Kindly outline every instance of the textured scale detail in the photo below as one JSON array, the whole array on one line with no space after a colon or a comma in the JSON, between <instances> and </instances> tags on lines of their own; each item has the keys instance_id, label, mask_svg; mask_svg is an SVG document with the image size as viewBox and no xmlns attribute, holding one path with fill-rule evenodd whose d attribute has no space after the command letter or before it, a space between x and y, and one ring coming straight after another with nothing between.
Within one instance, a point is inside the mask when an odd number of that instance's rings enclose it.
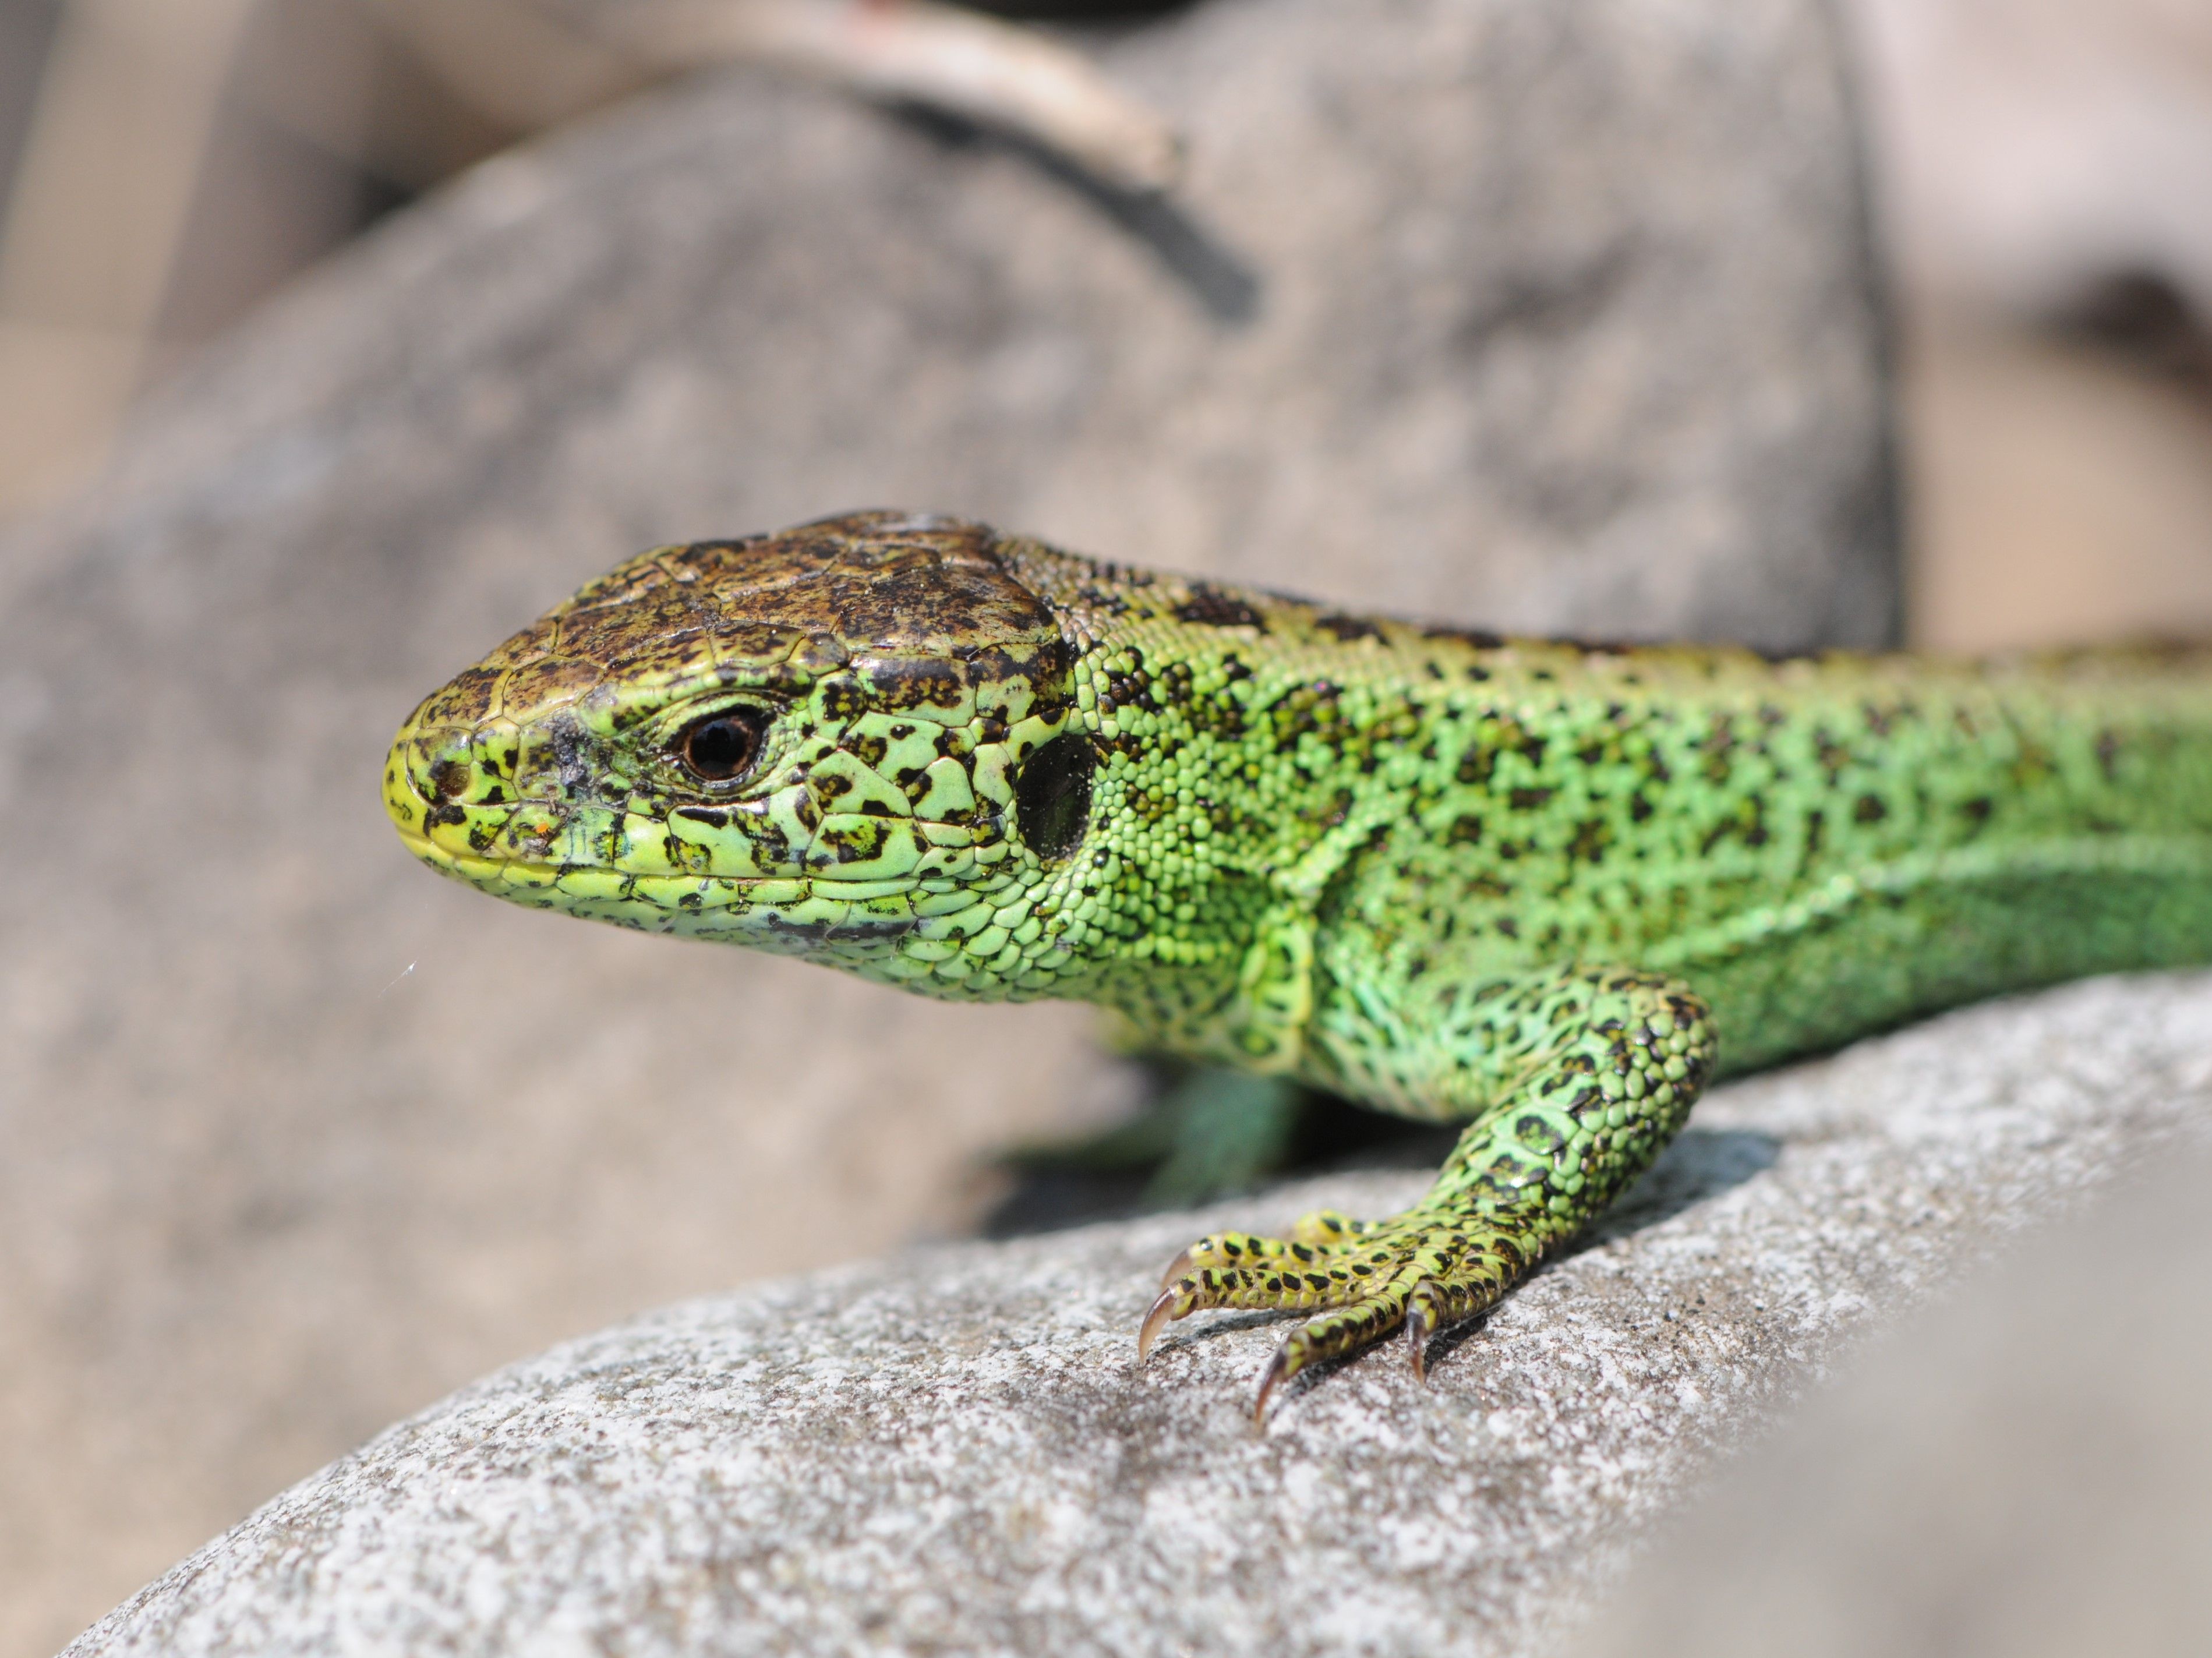
<instances>
[{"instance_id":1,"label":"textured scale detail","mask_svg":"<svg viewBox=\"0 0 2212 1658\"><path fill-rule=\"evenodd\" d=\"M397 736L384 778L387 808L410 848L439 870L514 902L798 955L945 999L1079 998L1115 1010L1168 1052L1319 1085L1401 1114L1468 1124L1430 1194L1379 1222L1312 1215L1284 1240L1226 1233L1200 1240L1172 1265L1139 1340L1202 1308L1264 1308L1301 1315L1260 1390L1402 1329L1417 1373L1431 1333L1489 1308L1651 1163L1711 1077L1820 1049L1958 1002L2081 975L2212 958L2212 678L2201 655L2112 652L1979 665L1840 653L1774 662L1732 648L1611 647L1427 628L1078 557L961 520L873 512L747 539L652 550L592 583L424 701Z\"/></svg>"}]
</instances>

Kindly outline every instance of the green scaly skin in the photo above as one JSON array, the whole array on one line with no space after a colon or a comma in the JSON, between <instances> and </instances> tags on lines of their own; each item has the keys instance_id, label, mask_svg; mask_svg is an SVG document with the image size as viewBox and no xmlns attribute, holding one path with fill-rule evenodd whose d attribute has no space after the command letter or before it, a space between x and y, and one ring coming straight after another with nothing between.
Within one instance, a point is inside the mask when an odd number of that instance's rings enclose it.
<instances>
[{"instance_id":1,"label":"green scaly skin","mask_svg":"<svg viewBox=\"0 0 2212 1658\"><path fill-rule=\"evenodd\" d=\"M1991 993L2108 970L2212 957L2212 681L2201 658L2118 653L1985 665L1840 654L1774 662L1732 648L1623 648L1428 629L1087 560L957 520L866 513L742 541L659 549L622 564L427 699L398 734L385 778L387 807L411 849L435 867L503 898L589 918L795 954L935 996L965 999L1083 999L1117 1011L1161 1049L1325 1087L1398 1114L1468 1124L1429 1195L1386 1221L1310 1216L1285 1240L1225 1233L1201 1239L1176 1261L1139 1339L1202 1307L1285 1309L1310 1315L1279 1348L1260 1390L1403 1327L1416 1371L1432 1330L1488 1307L1648 1167L1708 1082Z\"/></svg>"}]
</instances>

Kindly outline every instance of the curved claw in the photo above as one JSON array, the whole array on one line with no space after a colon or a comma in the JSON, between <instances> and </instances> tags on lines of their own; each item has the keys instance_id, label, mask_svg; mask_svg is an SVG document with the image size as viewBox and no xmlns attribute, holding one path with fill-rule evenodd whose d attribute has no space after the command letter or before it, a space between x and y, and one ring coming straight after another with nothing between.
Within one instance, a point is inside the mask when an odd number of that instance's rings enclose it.
<instances>
[{"instance_id":1,"label":"curved claw","mask_svg":"<svg viewBox=\"0 0 2212 1658\"><path fill-rule=\"evenodd\" d=\"M1255 1426L1263 1424L1265 1412L1270 1395L1278 1386L1295 1372L1290 1342L1286 1341L1276 1351L1264 1374L1253 1404L1253 1419Z\"/></svg>"},{"instance_id":2,"label":"curved claw","mask_svg":"<svg viewBox=\"0 0 2212 1658\"><path fill-rule=\"evenodd\" d=\"M1163 1289L1141 1323L1138 1336L1137 1363L1141 1366L1146 1361L1162 1329L1177 1315L1174 1309L1180 1293L1174 1286Z\"/></svg>"},{"instance_id":3,"label":"curved claw","mask_svg":"<svg viewBox=\"0 0 2212 1658\"><path fill-rule=\"evenodd\" d=\"M1164 1291L1189 1272L1194 1266L1192 1249L1187 1247L1174 1258L1159 1281L1159 1288Z\"/></svg>"},{"instance_id":4,"label":"curved claw","mask_svg":"<svg viewBox=\"0 0 2212 1658\"><path fill-rule=\"evenodd\" d=\"M1414 1298L1407 1313L1405 1323L1407 1353L1411 1370L1417 1382L1425 1384L1426 1371L1426 1345L1435 1329L1431 1303L1420 1291L1427 1287L1427 1280L1416 1289Z\"/></svg>"}]
</instances>

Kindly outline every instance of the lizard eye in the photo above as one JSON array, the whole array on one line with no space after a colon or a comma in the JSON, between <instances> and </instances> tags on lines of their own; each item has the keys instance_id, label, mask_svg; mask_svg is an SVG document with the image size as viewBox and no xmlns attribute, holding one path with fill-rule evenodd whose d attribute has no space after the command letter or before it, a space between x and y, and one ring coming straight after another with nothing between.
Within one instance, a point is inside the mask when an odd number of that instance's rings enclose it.
<instances>
[{"instance_id":1,"label":"lizard eye","mask_svg":"<svg viewBox=\"0 0 2212 1658\"><path fill-rule=\"evenodd\" d=\"M687 771L701 781L716 784L733 781L750 771L761 754L768 721L767 714L758 709L739 708L722 710L690 723L679 732L672 747L675 756Z\"/></svg>"}]
</instances>

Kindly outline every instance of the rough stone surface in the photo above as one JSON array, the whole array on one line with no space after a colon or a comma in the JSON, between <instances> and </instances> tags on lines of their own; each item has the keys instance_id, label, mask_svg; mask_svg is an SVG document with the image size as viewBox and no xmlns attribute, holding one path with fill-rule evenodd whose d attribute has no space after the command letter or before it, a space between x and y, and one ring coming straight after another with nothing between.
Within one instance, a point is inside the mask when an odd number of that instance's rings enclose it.
<instances>
[{"instance_id":1,"label":"rough stone surface","mask_svg":"<svg viewBox=\"0 0 2212 1658\"><path fill-rule=\"evenodd\" d=\"M381 818L374 784L388 733L417 695L581 580L640 546L887 501L966 512L1115 554L1473 621L1748 632L1770 643L1876 632L1891 608L1878 332L1834 46L1814 0L1218 0L1098 46L1109 71L1185 123L1194 171L1176 216L1094 199L1020 156L802 89L740 79L698 82L483 171L260 318L159 398L98 492L0 550L0 1655L46 1651L178 1552L380 1424L506 1358L648 1304L882 1249L961 1219L960 1181L985 1148L1060 1124L1106 1084L1077 1011L938 1009L799 969L509 912L414 868Z\"/></svg>"},{"instance_id":2,"label":"rough stone surface","mask_svg":"<svg viewBox=\"0 0 2212 1658\"><path fill-rule=\"evenodd\" d=\"M1586 1248L1544 1272L1414 1385L1394 1349L1299 1382L1260 1434L1243 1413L1253 1375L1280 1333L1267 1318L1226 1315L1181 1327L1142 1373L1132 1370L1130 1334L1158 1261L1199 1226L1232 1218L1274 1225L1325 1199L1371 1211L1404 1201L1419 1180L1379 1174L1310 1182L1237 1206L1004 1245L942 1248L668 1309L507 1369L392 1430L274 1501L88 1631L70 1656L312 1652L1531 1654L1555 1648L1655 1518L1876 1318L1914 1302L2011 1234L2069 1212L2112 1174L2212 1138L2212 975L2100 981L1979 1010L1723 1091Z\"/></svg>"}]
</instances>

